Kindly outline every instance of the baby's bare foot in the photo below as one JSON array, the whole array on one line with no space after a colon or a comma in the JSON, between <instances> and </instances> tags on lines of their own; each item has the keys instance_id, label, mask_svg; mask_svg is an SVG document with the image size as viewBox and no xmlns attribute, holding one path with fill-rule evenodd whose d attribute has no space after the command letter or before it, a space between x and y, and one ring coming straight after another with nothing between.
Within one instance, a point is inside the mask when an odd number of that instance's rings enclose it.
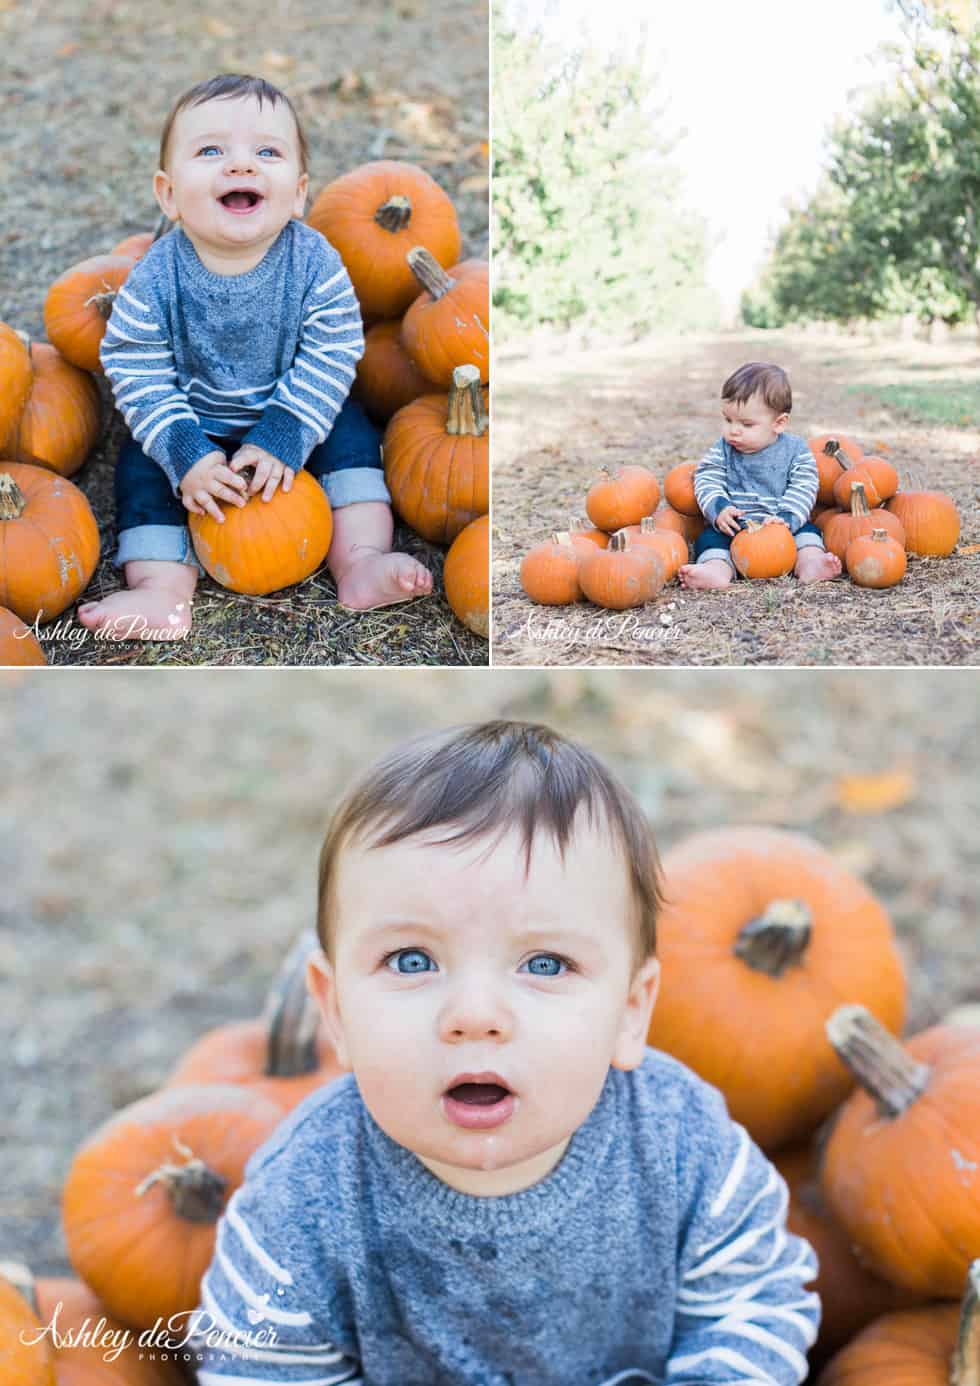
<instances>
[{"instance_id":1,"label":"baby's bare foot","mask_svg":"<svg viewBox=\"0 0 980 1386\"><path fill-rule=\"evenodd\" d=\"M91 631L102 631L105 639L116 641L139 639L162 641L180 639L188 633L191 627L192 603L186 593L174 592L164 587L124 588L97 602L85 603L77 608L79 622Z\"/></svg>"},{"instance_id":2,"label":"baby's bare foot","mask_svg":"<svg viewBox=\"0 0 980 1386\"><path fill-rule=\"evenodd\" d=\"M722 588L730 584L734 575L731 565L725 560L708 560L703 563L690 563L682 566L677 573L682 586L692 589Z\"/></svg>"},{"instance_id":3,"label":"baby's bare foot","mask_svg":"<svg viewBox=\"0 0 980 1386\"><path fill-rule=\"evenodd\" d=\"M799 550L795 570L795 574L800 582L808 583L831 579L841 575L842 565L840 559L832 553L813 545Z\"/></svg>"},{"instance_id":4,"label":"baby's bare foot","mask_svg":"<svg viewBox=\"0 0 980 1386\"><path fill-rule=\"evenodd\" d=\"M342 606L355 610L365 610L391 605L432 593L432 575L426 567L407 554L388 552L366 555L350 566L337 582L338 600Z\"/></svg>"}]
</instances>

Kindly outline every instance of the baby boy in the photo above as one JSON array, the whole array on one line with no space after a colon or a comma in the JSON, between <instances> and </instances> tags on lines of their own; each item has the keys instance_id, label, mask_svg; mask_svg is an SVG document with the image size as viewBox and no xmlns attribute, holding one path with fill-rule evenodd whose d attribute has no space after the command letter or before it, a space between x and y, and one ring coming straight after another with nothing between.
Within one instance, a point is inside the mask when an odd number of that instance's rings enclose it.
<instances>
[{"instance_id":1,"label":"baby boy","mask_svg":"<svg viewBox=\"0 0 980 1386\"><path fill-rule=\"evenodd\" d=\"M794 572L801 582L813 582L837 577L842 571L840 560L825 550L820 530L808 521L818 490L817 466L804 438L785 432L793 402L789 378L778 365L750 362L733 373L722 386L723 436L697 465L694 478L695 497L707 524L695 543L695 563L681 566L678 579L688 588L724 587L731 582L736 573L728 550L744 519L788 525L798 550Z\"/></svg>"},{"instance_id":2,"label":"baby boy","mask_svg":"<svg viewBox=\"0 0 980 1386\"><path fill-rule=\"evenodd\" d=\"M360 610L431 592L431 575L415 558L391 552L393 524L376 429L348 395L364 345L359 307L347 272L332 245L302 221L308 185L306 140L286 95L260 78L225 74L193 87L178 100L164 127L154 191L163 213L178 224L135 265L115 301L100 351L102 363L130 435L120 452L115 477L119 541L116 565L124 568L128 588L79 609L79 619L89 627L186 633L199 571L186 524L187 512L223 519L220 502L241 507L253 495L266 502L304 466L321 482L334 510L334 532L327 560L342 604Z\"/></svg>"},{"instance_id":3,"label":"baby boy","mask_svg":"<svg viewBox=\"0 0 980 1386\"><path fill-rule=\"evenodd\" d=\"M221 1222L197 1317L200 1386L262 1382L380 1386L625 1386L759 1382L792 1386L804 1380L819 1315L811 1247L786 1231L787 1190L779 1175L727 1112L718 1091L644 1041L660 981L654 934L660 882L651 832L632 796L591 753L540 725L498 722L433 734L395 750L350 790L334 817L320 856L318 952L308 978L346 1075L305 1100L255 1155Z\"/></svg>"}]
</instances>

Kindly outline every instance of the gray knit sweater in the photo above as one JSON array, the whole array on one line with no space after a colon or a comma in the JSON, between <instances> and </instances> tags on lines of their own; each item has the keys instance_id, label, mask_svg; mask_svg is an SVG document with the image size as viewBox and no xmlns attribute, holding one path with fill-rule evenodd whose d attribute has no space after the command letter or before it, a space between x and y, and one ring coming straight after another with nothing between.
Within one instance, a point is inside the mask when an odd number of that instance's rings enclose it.
<instances>
[{"instance_id":1,"label":"gray knit sweater","mask_svg":"<svg viewBox=\"0 0 980 1386\"><path fill-rule=\"evenodd\" d=\"M799 436L784 432L769 446L753 454L740 453L723 439L718 440L696 467L694 481L695 496L705 518L713 525L722 509L732 504L747 517L761 520L770 514L783 519L794 534L807 522L817 496L818 478L816 462L805 440Z\"/></svg>"},{"instance_id":2,"label":"gray knit sweater","mask_svg":"<svg viewBox=\"0 0 980 1386\"><path fill-rule=\"evenodd\" d=\"M238 1386L254 1382L315 1386L344 1382L376 1386L639 1386L644 1383L798 1386L819 1319L818 1297L802 1288L816 1273L810 1245L785 1231L786 1187L777 1172L728 1114L719 1092L662 1052L650 1050L639 1070L610 1072L599 1099L552 1173L528 1189L506 1196L478 1197L454 1191L376 1126L349 1075L305 1100L255 1155L219 1226L216 1254L202 1284L198 1328L223 1335L220 1345L201 1347L200 1386Z\"/></svg>"},{"instance_id":3,"label":"gray knit sweater","mask_svg":"<svg viewBox=\"0 0 980 1386\"><path fill-rule=\"evenodd\" d=\"M118 406L133 437L164 470L174 488L195 462L215 449L214 439L232 439L256 444L296 471L302 467L315 445L325 440L354 380L356 364L364 349L363 329L356 295L338 254L318 231L294 219L288 223L257 266L241 275L220 275L207 269L180 226L161 238L133 268L115 300L99 354Z\"/></svg>"}]
</instances>

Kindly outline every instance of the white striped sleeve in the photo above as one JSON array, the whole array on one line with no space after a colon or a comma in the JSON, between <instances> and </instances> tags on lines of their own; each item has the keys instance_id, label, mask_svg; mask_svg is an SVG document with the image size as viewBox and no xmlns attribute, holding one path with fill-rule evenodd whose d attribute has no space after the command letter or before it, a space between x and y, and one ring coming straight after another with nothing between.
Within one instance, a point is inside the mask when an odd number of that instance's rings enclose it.
<instances>
[{"instance_id":1,"label":"white striped sleeve","mask_svg":"<svg viewBox=\"0 0 980 1386\"><path fill-rule=\"evenodd\" d=\"M731 500L723 447L720 442L714 445L695 467L694 484L695 497L702 513L711 525L715 522L719 513L727 506L732 504Z\"/></svg>"},{"instance_id":2,"label":"white striped sleeve","mask_svg":"<svg viewBox=\"0 0 980 1386\"><path fill-rule=\"evenodd\" d=\"M791 465L786 487L780 502L778 514L787 521L792 532L796 533L808 520L816 500L819 482L816 462L808 447L804 446L795 456Z\"/></svg>"},{"instance_id":3,"label":"white striped sleeve","mask_svg":"<svg viewBox=\"0 0 980 1386\"><path fill-rule=\"evenodd\" d=\"M715 1383L767 1386L796 1386L807 1378L807 1353L815 1338L820 1314L818 1296L803 1287L817 1275L816 1256L807 1242L786 1231L788 1192L782 1178L741 1127L724 1117L719 1130L708 1133L710 1168L696 1192L697 1203L682 1249L674 1335L666 1379L667 1386L711 1386Z\"/></svg>"},{"instance_id":4,"label":"white striped sleeve","mask_svg":"<svg viewBox=\"0 0 980 1386\"><path fill-rule=\"evenodd\" d=\"M189 1350L194 1353L198 1386L338 1386L364 1386L357 1361L332 1343L321 1320L310 1309L328 1304L331 1287L298 1275L286 1264L280 1247L267 1244L277 1220L266 1217L263 1231L253 1225L254 1199L249 1207L247 1184L233 1196L219 1224L215 1253L201 1284L199 1304L193 1316Z\"/></svg>"}]
</instances>

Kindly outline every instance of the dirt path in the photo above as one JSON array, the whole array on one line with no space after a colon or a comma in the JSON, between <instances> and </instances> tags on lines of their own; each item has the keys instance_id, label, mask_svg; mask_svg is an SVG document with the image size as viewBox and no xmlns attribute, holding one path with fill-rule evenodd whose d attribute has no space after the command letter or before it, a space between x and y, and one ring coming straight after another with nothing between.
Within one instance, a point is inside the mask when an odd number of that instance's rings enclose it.
<instances>
[{"instance_id":1,"label":"dirt path","mask_svg":"<svg viewBox=\"0 0 980 1386\"><path fill-rule=\"evenodd\" d=\"M718 397L722 380L744 360L776 360L789 371L794 390L793 431L805 436L836 429L879 451L885 445L905 488L941 489L953 495L963 518L960 548L980 542L980 447L974 430L918 424L868 394L873 381L915 379L917 372L948 359L948 369L980 380L976 349L952 348L942 357L931 347L876 346L843 337L779 333L651 340L616 351L538 354L529 360L502 357L496 371L494 427L494 662L499 664L884 665L975 664L980 648L980 555L956 555L946 560L913 560L900 587L882 593L859 589L846 580L803 587L791 577L771 582L739 582L723 592L691 594L672 584L655 603L634 612L605 614L590 605L556 608L534 606L519 588L519 563L526 550L583 509L583 497L602 463L644 462L661 478L677 462L697 460L718 435Z\"/></svg>"},{"instance_id":2,"label":"dirt path","mask_svg":"<svg viewBox=\"0 0 980 1386\"><path fill-rule=\"evenodd\" d=\"M330 179L369 159L396 158L422 164L450 193L461 220L464 256L487 254L488 8L486 0L407 0L323 6L318 0L239 0L233 7L203 6L192 0L44 0L0 0L0 107L6 115L0 169L0 320L43 340L43 302L48 287L65 269L85 257L105 253L126 234L152 228L159 214L151 192L162 122L174 99L191 84L221 72L258 73L287 91L296 106L310 143L311 199ZM430 600L353 619L336 606L333 582L325 568L307 582L265 602L239 598L206 579L199 587L192 637L178 646L96 643L72 619L72 636L46 645L50 662L80 664L485 664L488 646L456 622L441 593L442 551L400 526L395 541L433 569L438 593ZM110 560L115 546L113 469L123 427L117 414L110 431L74 479L90 500L101 530L102 559L82 600L95 599L121 585ZM108 417L108 390L101 382Z\"/></svg>"}]
</instances>

